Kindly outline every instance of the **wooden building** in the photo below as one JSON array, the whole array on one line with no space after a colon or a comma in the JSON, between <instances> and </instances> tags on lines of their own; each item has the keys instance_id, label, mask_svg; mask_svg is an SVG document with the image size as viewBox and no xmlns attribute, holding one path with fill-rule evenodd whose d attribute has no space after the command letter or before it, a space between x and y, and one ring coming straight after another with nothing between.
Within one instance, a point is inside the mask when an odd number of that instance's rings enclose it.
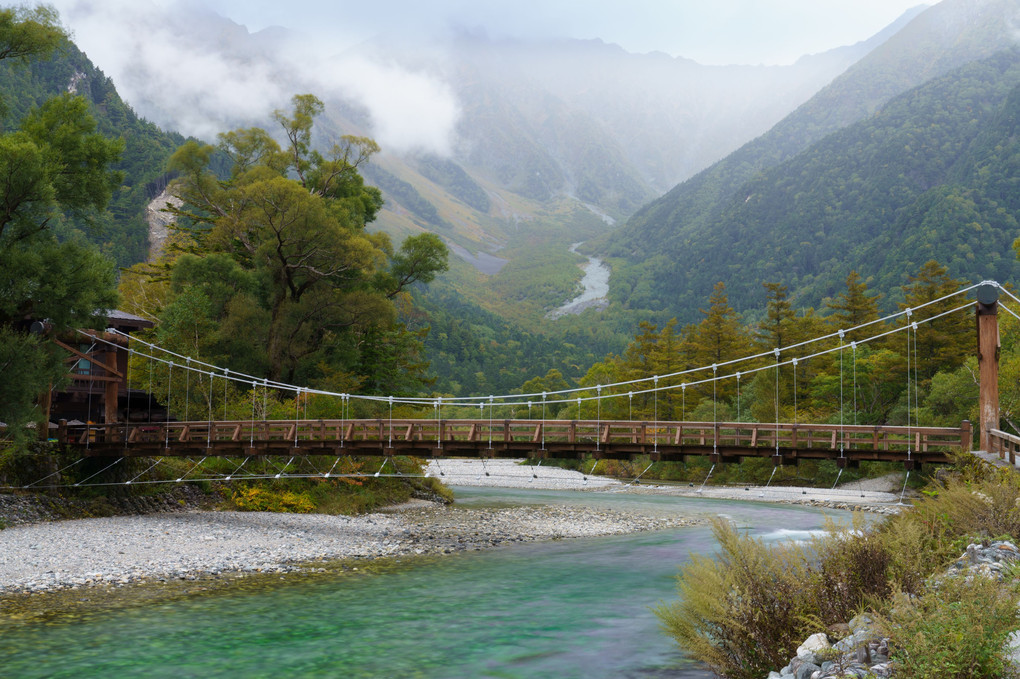
<instances>
[{"instance_id":1,"label":"wooden building","mask_svg":"<svg viewBox=\"0 0 1020 679\"><path fill-rule=\"evenodd\" d=\"M124 312L115 310L106 313L106 330L85 330L51 340L70 354L66 361L72 382L62 389L50 391L41 404L47 413L47 420L53 423L60 420L101 423L111 423L127 419L131 411L149 411L149 394L143 390L132 389L129 393L127 375L129 351L127 338L108 329L129 333L153 327L152 321Z\"/></svg>"}]
</instances>

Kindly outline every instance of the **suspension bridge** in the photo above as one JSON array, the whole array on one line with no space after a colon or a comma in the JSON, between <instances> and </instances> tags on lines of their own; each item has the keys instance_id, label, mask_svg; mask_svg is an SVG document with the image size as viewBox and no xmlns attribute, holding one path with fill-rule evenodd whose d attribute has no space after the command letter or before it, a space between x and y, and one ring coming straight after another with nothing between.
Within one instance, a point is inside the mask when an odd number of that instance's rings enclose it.
<instances>
[{"instance_id":1,"label":"suspension bridge","mask_svg":"<svg viewBox=\"0 0 1020 679\"><path fill-rule=\"evenodd\" d=\"M136 457L181 458L316 459L352 456L388 459L400 456L498 458L632 459L640 455L655 461L685 461L690 456L705 456L715 465L753 458L770 459L776 467L805 460L834 460L841 470L868 461L900 462L908 472L927 464L945 463L971 450L974 430L966 420L957 427L926 426L916 420L918 389L917 333L923 326L949 314L976 313L980 387L979 448L1013 460L1020 451L1020 438L998 430L998 308L1020 317L998 300L1000 292L1019 305L1020 300L996 281L983 281L931 302L877 320L772 351L699 368L616 383L538 393L477 397L402 397L336 393L277 382L219 367L173 352L111 328L105 333L90 333L90 340L148 359L150 366L161 362L168 370L166 402L172 401L173 389L191 391L194 376L208 406L202 420L184 416L183 421L110 421L100 424L59 422L50 437L81 460L98 457L121 459ZM857 350L862 346L901 333L906 337L907 422L903 425L862 425L855 422ZM711 390L714 411L720 383L735 381L739 398L741 380L774 370L775 417L773 422L660 420L658 412L661 395L679 392L685 404L687 389ZM799 423L794 400L794 422L781 422L779 387L780 371L796 369L799 363L828 357L839 361L839 422ZM215 418L214 403L219 381L223 383L225 407L228 382L251 393L251 415L243 419ZM652 401L653 419L602 419L602 403L613 398L632 401L636 395ZM258 413L259 395L266 406L271 391L292 397L295 405L294 418L269 420L265 406ZM305 418L300 409L310 395L336 398L338 418ZM596 418L567 420L546 418L546 408L557 403L594 409ZM369 419L349 417L352 401L367 401L389 415ZM924 307L958 297L961 304L938 314L921 314ZM410 407L433 416L413 419L393 417L394 406ZM479 418L463 418L463 410L477 407ZM863 337L872 325L876 334L850 342L847 337ZM528 418L513 416L527 407ZM317 470L310 475L330 475Z\"/></svg>"}]
</instances>

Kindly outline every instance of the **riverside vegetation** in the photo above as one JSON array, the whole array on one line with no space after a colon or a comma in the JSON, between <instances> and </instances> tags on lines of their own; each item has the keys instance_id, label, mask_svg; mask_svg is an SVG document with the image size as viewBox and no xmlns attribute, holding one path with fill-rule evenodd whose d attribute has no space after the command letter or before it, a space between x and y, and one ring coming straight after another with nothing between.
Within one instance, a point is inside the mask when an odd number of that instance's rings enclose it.
<instances>
[{"instance_id":1,"label":"riverside vegetation","mask_svg":"<svg viewBox=\"0 0 1020 679\"><path fill-rule=\"evenodd\" d=\"M1015 564L1001 568L1002 581L978 577L952 578L940 576L969 544L1001 539L1015 542L1020 536L1020 480L1014 472L964 463L927 488L911 509L868 525L858 520L849 525L835 525L808 544L768 545L738 532L724 520L716 520L713 529L721 547L718 556L695 555L680 569L677 585L678 601L661 604L656 611L663 627L687 654L707 664L715 672L730 679L759 679L787 665L804 638L823 631L838 639L849 634L847 624L865 612L888 639L888 653L897 678L919 679L1009 676L1006 641L1020 625L1020 571Z\"/></svg>"}]
</instances>

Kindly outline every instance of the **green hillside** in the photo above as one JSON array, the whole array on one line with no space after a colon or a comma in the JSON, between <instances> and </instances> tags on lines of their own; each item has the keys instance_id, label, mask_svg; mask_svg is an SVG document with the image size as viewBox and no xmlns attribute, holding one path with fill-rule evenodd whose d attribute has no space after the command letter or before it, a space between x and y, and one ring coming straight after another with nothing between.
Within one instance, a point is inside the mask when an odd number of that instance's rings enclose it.
<instances>
[{"instance_id":1,"label":"green hillside","mask_svg":"<svg viewBox=\"0 0 1020 679\"><path fill-rule=\"evenodd\" d=\"M763 281L779 281L789 286L802 304L814 305L835 292L850 270L857 269L875 289L890 290L904 283L906 275L931 258L947 264L953 276L972 280L990 276L1007 281L1020 272L1011 244L1018 234L1016 217L1020 196L1016 183L1018 155L1016 117L1020 108L1020 52L1012 50L970 65L898 97L876 115L829 136L789 160L763 172L712 206L712 214L697 225L670 230L670 221L632 225L656 232L660 255L626 271L613 292L633 305L654 308L659 300L674 300L672 308L683 317L692 317L717 280L724 280L737 308L759 307L764 299Z\"/></svg>"},{"instance_id":2,"label":"green hillside","mask_svg":"<svg viewBox=\"0 0 1020 679\"><path fill-rule=\"evenodd\" d=\"M761 305L760 281L750 281L753 293L740 290L748 275L774 274L790 284L808 283L820 265L815 252L791 270L768 264L749 270L741 252L733 252L730 259L708 255L713 247L731 248L721 237L732 231L744 233L743 224L733 221L741 201L747 201L753 190L763 192L763 178L784 175L783 165L816 143L821 150L835 149L838 143L827 136L857 121L866 120L899 93L1012 45L1014 41L1003 16L1019 7L1016 0L984 2L948 0L920 14L909 25L850 69L773 129L639 211L624 227L601 241L597 247L615 258L612 298L631 308L655 309L690 317L709 295L716 280L725 280L738 309ZM816 231L808 233L783 211L788 207L769 203L775 230L795 230L810 243L825 238ZM831 186L823 187L817 178L798 189L822 192L808 201L832 201L830 218L846 207ZM847 266L865 269L872 263L847 260L840 270L845 277ZM813 293L806 301L817 300L817 295L831 292L831 280ZM907 115L925 117L928 113L918 102ZM882 141L854 139L852 143L868 145ZM863 179L873 178L869 168L861 169ZM952 272L958 275L966 272L955 267ZM751 217L752 224L766 216ZM783 186L794 180L782 179Z\"/></svg>"},{"instance_id":3,"label":"green hillside","mask_svg":"<svg viewBox=\"0 0 1020 679\"><path fill-rule=\"evenodd\" d=\"M663 251L679 255L660 277L659 294L679 297L681 313L693 308L709 295L715 280L725 280L732 299L741 307L761 305L764 295L761 281L779 281L788 285L801 303L813 305L836 292L848 273L855 268L877 290L891 290L904 283L907 275L931 258L946 264L953 276L976 281L985 276L1010 281L1020 270L1011 242L1019 235L1016 217L1020 204L1017 174L1019 159L1017 117L1020 113L1020 51L1012 50L967 66L898 97L876 115L829 136L798 155L750 180L718 207L717 214L702 227L664 240Z\"/></svg>"},{"instance_id":4,"label":"green hillside","mask_svg":"<svg viewBox=\"0 0 1020 679\"><path fill-rule=\"evenodd\" d=\"M100 133L107 137L124 139L125 149L120 161L114 168L123 172L124 182L114 195L100 224L87 230L72 226L64 227L66 238L71 235L67 230L81 229L87 238L97 244L102 252L113 258L120 267L144 260L147 255L147 226L144 220L145 207L165 186L164 170L167 157L185 140L180 134L164 132L140 118L119 97L112 82L72 43L66 42L51 59L32 62L28 65L0 63L0 98L5 104L4 129L11 129L30 110L53 96L70 90L86 99Z\"/></svg>"}]
</instances>

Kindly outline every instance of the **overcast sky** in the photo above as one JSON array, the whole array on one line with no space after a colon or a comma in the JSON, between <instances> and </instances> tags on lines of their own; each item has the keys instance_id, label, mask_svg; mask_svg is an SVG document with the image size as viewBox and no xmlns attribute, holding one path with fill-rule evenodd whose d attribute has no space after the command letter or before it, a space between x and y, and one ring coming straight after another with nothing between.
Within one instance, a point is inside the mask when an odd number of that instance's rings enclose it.
<instances>
[{"instance_id":1,"label":"overcast sky","mask_svg":"<svg viewBox=\"0 0 1020 679\"><path fill-rule=\"evenodd\" d=\"M895 20L917 0L562 0L209 0L51 0L77 44L112 79L121 95L138 113L164 127L208 139L225 130L262 123L271 111L287 107L296 86L326 98L335 95L361 103L369 113L372 136L389 150L423 149L442 154L450 151L460 107L452 90L440 75L385 61L384 56L349 48L380 35L396 40L441 38L445 32L483 32L492 37L537 38L598 38L636 53L658 51L708 64L789 64L801 56L868 39ZM203 18L209 9L255 32L278 25L303 36L273 55L273 63L237 57L225 43L220 23Z\"/></svg>"},{"instance_id":2,"label":"overcast sky","mask_svg":"<svg viewBox=\"0 0 1020 679\"><path fill-rule=\"evenodd\" d=\"M450 27L485 30L492 36L600 38L634 52L659 51L709 64L790 64L800 56L862 41L881 30L913 6L935 3L918 0L424 0L295 0L284 2L265 0L208 0L202 4L256 31L273 24L331 36L346 45L382 32L430 33Z\"/></svg>"}]
</instances>

